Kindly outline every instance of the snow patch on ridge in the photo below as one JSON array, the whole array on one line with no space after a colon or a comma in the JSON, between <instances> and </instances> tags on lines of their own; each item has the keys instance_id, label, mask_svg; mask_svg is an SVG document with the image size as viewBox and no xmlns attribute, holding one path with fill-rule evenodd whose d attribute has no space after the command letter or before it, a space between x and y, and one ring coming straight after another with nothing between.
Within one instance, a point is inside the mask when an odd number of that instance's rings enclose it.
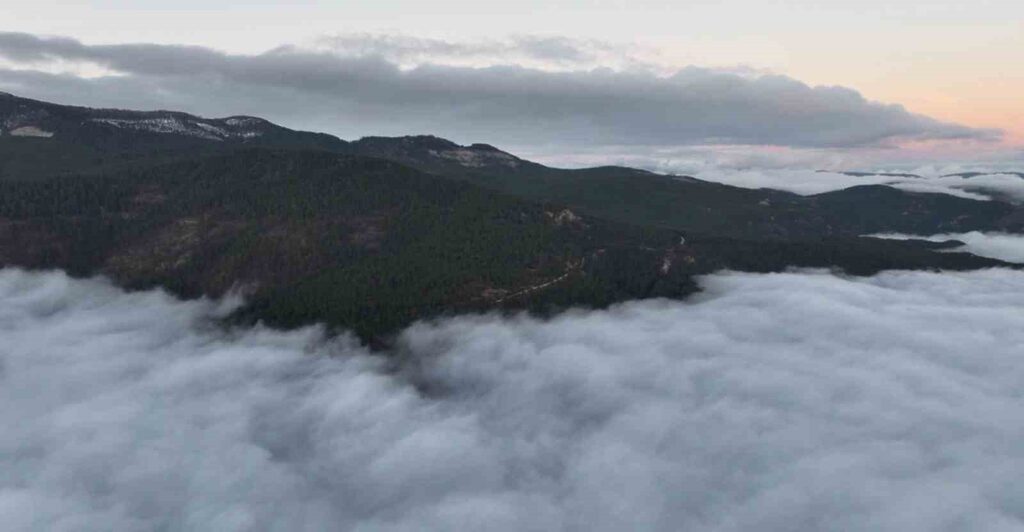
<instances>
[{"instance_id":1,"label":"snow patch on ridge","mask_svg":"<svg viewBox=\"0 0 1024 532\"><path fill-rule=\"evenodd\" d=\"M430 150L430 154L436 157L447 159L466 167L477 168L493 165L501 165L513 168L519 167L519 160L514 156L505 152L465 148L446 150L441 151L435 150Z\"/></svg>"},{"instance_id":2,"label":"snow patch on ridge","mask_svg":"<svg viewBox=\"0 0 1024 532\"><path fill-rule=\"evenodd\" d=\"M49 138L53 137L54 133L49 131L47 131L35 126L23 126L11 130L9 133L11 136L26 137Z\"/></svg>"},{"instance_id":3,"label":"snow patch on ridge","mask_svg":"<svg viewBox=\"0 0 1024 532\"><path fill-rule=\"evenodd\" d=\"M257 119L245 117L235 117L218 121L202 121L177 117L159 117L155 118L130 119L102 118L91 119L92 122L100 123L123 129L164 134L175 134L200 138L208 140L221 141L232 139L247 139L262 136L264 132L251 128L261 122Z\"/></svg>"}]
</instances>

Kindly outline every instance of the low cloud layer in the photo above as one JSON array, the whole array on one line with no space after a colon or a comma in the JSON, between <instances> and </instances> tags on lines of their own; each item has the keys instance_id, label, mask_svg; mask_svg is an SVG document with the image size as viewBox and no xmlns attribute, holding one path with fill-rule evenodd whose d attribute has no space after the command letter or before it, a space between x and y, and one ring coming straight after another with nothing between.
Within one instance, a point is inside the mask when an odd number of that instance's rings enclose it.
<instances>
[{"instance_id":1,"label":"low cloud layer","mask_svg":"<svg viewBox=\"0 0 1024 532\"><path fill-rule=\"evenodd\" d=\"M811 86L784 76L689 67L667 75L629 62L621 69L591 68L595 60L611 53L607 45L552 38L524 38L484 43L477 54L470 45L441 41L361 36L340 37L310 48L283 47L256 55L231 55L203 47L147 44L91 45L67 38L44 38L24 33L0 33L0 57L12 66L0 70L0 88L28 96L87 105L153 108L178 108L208 115L255 114L296 126L333 132L343 135L433 133L461 140L513 145L625 146L674 146L698 144L727 144L811 147L865 147L910 140L996 140L1001 132L947 123L907 111L901 106L869 101L854 90L845 87ZM505 54L513 61L475 68L451 59ZM108 74L91 77L53 71L53 66L85 63ZM557 69L532 67L537 60Z\"/></svg>"},{"instance_id":2,"label":"low cloud layer","mask_svg":"<svg viewBox=\"0 0 1024 532\"><path fill-rule=\"evenodd\" d=\"M100 281L72 281L60 273L0 271L0 501L5 530L714 530L1011 530L1024 526L1022 395L1024 328L1024 274L1003 269L969 273L886 273L870 279L844 279L822 273L722 274L704 278L705 291L696 301L630 303L605 312L573 313L548 322L480 316L415 326L404 333L398 370L347 341L325 341L316 330L283 333L257 329L224 334L207 321L223 309L209 302L179 302L155 292L126 294Z\"/></svg>"},{"instance_id":3,"label":"low cloud layer","mask_svg":"<svg viewBox=\"0 0 1024 532\"><path fill-rule=\"evenodd\" d=\"M585 167L615 165L641 168L657 172L690 175L719 170L824 170L833 171L856 170L888 172L906 172L932 177L967 172L999 173L1004 172L1024 172L1024 151L996 144L982 145L975 143L928 143L914 148L905 146L898 150L886 148L840 149L798 148L740 145L653 147L610 146L584 147L568 152L555 147L514 147L513 151L530 159L558 167Z\"/></svg>"},{"instance_id":4,"label":"low cloud layer","mask_svg":"<svg viewBox=\"0 0 1024 532\"><path fill-rule=\"evenodd\" d=\"M1024 203L1024 179L1019 175L1007 173L996 173L967 177L952 175L931 175L903 176L878 174L874 175L853 175L837 172L809 170L758 168L737 169L722 167L708 167L691 174L701 179L752 189L767 188L789 191L800 195L810 195L839 190L860 185L886 185L909 192L940 193L970 199L985 201L995 199L1017 203Z\"/></svg>"},{"instance_id":5,"label":"low cloud layer","mask_svg":"<svg viewBox=\"0 0 1024 532\"><path fill-rule=\"evenodd\" d=\"M875 238L906 240L910 239L925 240L935 242L943 242L953 240L962 241L964 245L956 248L951 251L965 251L979 256L997 259L1005 261L1024 264L1024 235L973 231L965 233L949 233L933 235L913 235L893 233L870 235Z\"/></svg>"}]
</instances>

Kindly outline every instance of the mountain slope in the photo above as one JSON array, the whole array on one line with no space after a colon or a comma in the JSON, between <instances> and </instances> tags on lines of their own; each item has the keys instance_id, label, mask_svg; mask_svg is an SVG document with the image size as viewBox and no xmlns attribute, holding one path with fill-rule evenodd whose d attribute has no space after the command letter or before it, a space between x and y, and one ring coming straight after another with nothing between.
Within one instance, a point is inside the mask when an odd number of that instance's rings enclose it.
<instances>
[{"instance_id":1,"label":"mountain slope","mask_svg":"<svg viewBox=\"0 0 1024 532\"><path fill-rule=\"evenodd\" d=\"M483 144L464 146L434 136L368 137L350 143L329 135L290 130L253 117L207 119L169 111L145 112L68 107L0 94L0 179L40 179L67 173L79 174L144 166L251 147L264 147L322 151L387 159L429 173L470 182L478 186L532 200L564 204L586 214L632 224L662 227L692 234L759 239L793 239L854 236L874 232L935 233L979 230L1024 231L1024 218L1019 207L1000 201L984 202L933 194L913 193L882 186L858 187L810 197L772 190L750 190L686 177L666 176L629 168L609 167L569 170L546 167Z\"/></svg>"},{"instance_id":2,"label":"mountain slope","mask_svg":"<svg viewBox=\"0 0 1024 532\"><path fill-rule=\"evenodd\" d=\"M0 146L0 266L61 268L78 275L103 274L132 289L160 286L183 296L218 296L237 289L248 296L234 318L289 327L318 322L353 330L365 340L378 342L414 320L467 311L508 310L552 311L572 306L600 307L628 299L684 296L696 290L695 276L724 268L775 272L793 266L839 268L858 275L896 268L974 269L1006 264L961 253L941 252L956 244L862 239L859 234L881 232L951 232L1024 224L1020 211L1004 203L905 193L884 187L864 187L808 198L771 190L752 190L623 168L561 170L526 161L486 145L459 146L438 137L370 138L350 143L324 135L291 131L254 118L209 120L171 112L143 113L66 107L2 96Z\"/></svg>"},{"instance_id":3,"label":"mountain slope","mask_svg":"<svg viewBox=\"0 0 1024 532\"><path fill-rule=\"evenodd\" d=\"M979 201L938 194L914 193L881 185L861 186L809 197L770 189L751 190L687 177L660 175L632 168L602 167L571 170L552 168L528 161L486 145L461 146L446 140L428 136L388 138L370 137L350 143L351 152L394 160L426 172L463 180L483 187L537 201L559 202L590 215L627 223L668 228L694 235L783 240L855 237L874 232L893 231L928 234L981 230L1024 231L1024 218L1020 207L1003 201Z\"/></svg>"},{"instance_id":4,"label":"mountain slope","mask_svg":"<svg viewBox=\"0 0 1024 532\"><path fill-rule=\"evenodd\" d=\"M441 179L383 160L318 152L251 149L90 178L72 176L44 181L8 183L0 200L0 263L37 268L61 267L81 276L102 273L133 289L160 285L184 296L221 295L234 288L248 293L251 303L239 314L287 326L323 321L355 330L365 338L375 338L417 319L451 311L493 308L546 308L563 304L600 305L631 298L658 296L678 297L692 290L692 281L680 268L664 268L664 259L678 252L678 235L594 220L494 193L457 181Z\"/></svg>"},{"instance_id":5,"label":"mountain slope","mask_svg":"<svg viewBox=\"0 0 1024 532\"><path fill-rule=\"evenodd\" d=\"M571 306L603 306L623 300L652 297L681 297L695 290L693 276L728 267L758 271L778 271L788 266L841 267L858 274L896 267L978 268L1002 264L964 254L932 252L942 245L868 239L811 243L692 237L685 240L675 231L639 227L576 214L561 207L525 201L454 180L439 178L384 160L319 152L251 149L93 177L71 176L48 180L7 183L0 199L0 264L37 268L62 268L78 275L103 274L130 288L164 287L182 296L221 295L235 288L249 297L237 317L285 326L322 322L354 330L366 340L377 341L414 320L455 312L521 308L543 312Z\"/></svg>"},{"instance_id":6,"label":"mountain slope","mask_svg":"<svg viewBox=\"0 0 1024 532\"><path fill-rule=\"evenodd\" d=\"M6 93L0 93L0 179L13 180L41 179L68 173L78 173L156 163L201 153L217 153L242 147L258 147L313 149L346 152L347 143L330 135L290 130L256 117L236 116L218 119L208 119L173 111L134 111L66 106L17 97Z\"/></svg>"}]
</instances>

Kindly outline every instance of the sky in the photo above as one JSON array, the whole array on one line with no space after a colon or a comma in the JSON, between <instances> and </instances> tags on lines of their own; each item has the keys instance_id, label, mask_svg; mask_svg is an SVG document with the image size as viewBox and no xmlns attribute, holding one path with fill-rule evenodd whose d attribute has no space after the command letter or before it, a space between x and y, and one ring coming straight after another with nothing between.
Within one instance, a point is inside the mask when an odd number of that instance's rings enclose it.
<instances>
[{"instance_id":1,"label":"sky","mask_svg":"<svg viewBox=\"0 0 1024 532\"><path fill-rule=\"evenodd\" d=\"M207 81L188 88L167 76L104 64L81 65L83 57L50 56L30 62L5 57L0 45L0 68L119 75L140 82L111 92L112 83L89 91L65 82L62 90L44 88L57 82L0 71L0 88L48 96L75 95L86 104L112 104L115 95L133 105L180 106L195 112L260 112L294 127L323 130L348 137L376 134L438 133L464 142L492 142L549 160L565 160L587 148L613 159L616 148L626 144L633 153L667 148L741 146L782 158L765 147L799 150L798 157L823 165L840 158L839 166L917 164L936 157L961 160L1019 160L1024 158L1024 113L1024 58L1024 3L1008 0L955 1L745 0L670 2L654 0L474 2L460 1L290 2L286 8L276 2L124 1L69 2L44 0L0 4L0 31L77 40L85 46L132 44L195 45L236 58L254 58L273 50L362 57L367 69L433 67L435 80L425 79L430 72L376 80L387 87L408 85L409 91L450 91L474 108L453 110L450 102L406 106L399 120L381 110L381 101L352 95L356 88L335 83L332 95L322 87L314 98L282 86L261 92L251 77L219 93ZM718 81L705 83L705 92L727 84L721 106L735 111L709 117L707 99L679 105L664 81L679 72L734 74L748 80L760 76L762 83L746 86ZM825 91L849 91L868 102L903 106L908 114L971 131L920 124L920 120L856 112L837 94L815 98L799 91L785 92L763 79L773 76ZM567 87L592 99L597 109L621 109L621 114L571 108L551 87ZM511 80L512 94L506 101L493 93L511 90L475 70L489 65L526 69L513 79L508 72L492 72L493 76ZM282 74L310 84L326 68L301 57L312 70ZM793 105L819 106L833 115L791 116ZM814 124L846 122L852 126L800 129L800 120ZM746 124L755 132L743 136L719 123ZM520 115L534 123L515 127L507 124ZM507 104L509 115L479 109ZM396 89L391 102L416 100ZM300 102L310 106L306 113L284 110ZM145 98L124 96L143 89L151 93ZM536 80L535 71L562 75ZM535 101L535 116L522 112ZM614 93L587 94L603 87ZM254 94L239 95L247 85ZM636 94L651 96L639 103Z\"/></svg>"}]
</instances>

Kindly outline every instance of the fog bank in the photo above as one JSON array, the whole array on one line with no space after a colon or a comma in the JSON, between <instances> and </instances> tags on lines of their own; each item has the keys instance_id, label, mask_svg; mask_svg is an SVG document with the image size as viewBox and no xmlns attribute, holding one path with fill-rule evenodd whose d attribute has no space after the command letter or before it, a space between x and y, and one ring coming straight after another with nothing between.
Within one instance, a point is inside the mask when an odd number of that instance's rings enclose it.
<instances>
[{"instance_id":1,"label":"fog bank","mask_svg":"<svg viewBox=\"0 0 1024 532\"><path fill-rule=\"evenodd\" d=\"M478 317L415 325L402 335L399 373L347 340L325 340L315 328L288 333L256 329L226 333L209 323L224 308L212 302L181 302L156 292L125 293L101 281L70 280L61 273L0 272L0 506L0 519L6 530L738 530L1016 530L1024 526L1024 399L1019 390L1024 378L1024 274L1003 269L968 273L885 273L868 279L846 279L819 272L762 275L725 273L704 278L705 292L691 302L634 302L601 312L573 312L550 321Z\"/></svg>"},{"instance_id":2,"label":"fog bank","mask_svg":"<svg viewBox=\"0 0 1024 532\"><path fill-rule=\"evenodd\" d=\"M1024 263L1024 235L993 232L986 232L973 231L965 233L949 233L923 236L893 233L870 235L875 238L879 238L905 240L912 239L940 242L955 240L962 242L963 246L956 247L951 251L962 251L985 257L1016 263Z\"/></svg>"}]
</instances>

